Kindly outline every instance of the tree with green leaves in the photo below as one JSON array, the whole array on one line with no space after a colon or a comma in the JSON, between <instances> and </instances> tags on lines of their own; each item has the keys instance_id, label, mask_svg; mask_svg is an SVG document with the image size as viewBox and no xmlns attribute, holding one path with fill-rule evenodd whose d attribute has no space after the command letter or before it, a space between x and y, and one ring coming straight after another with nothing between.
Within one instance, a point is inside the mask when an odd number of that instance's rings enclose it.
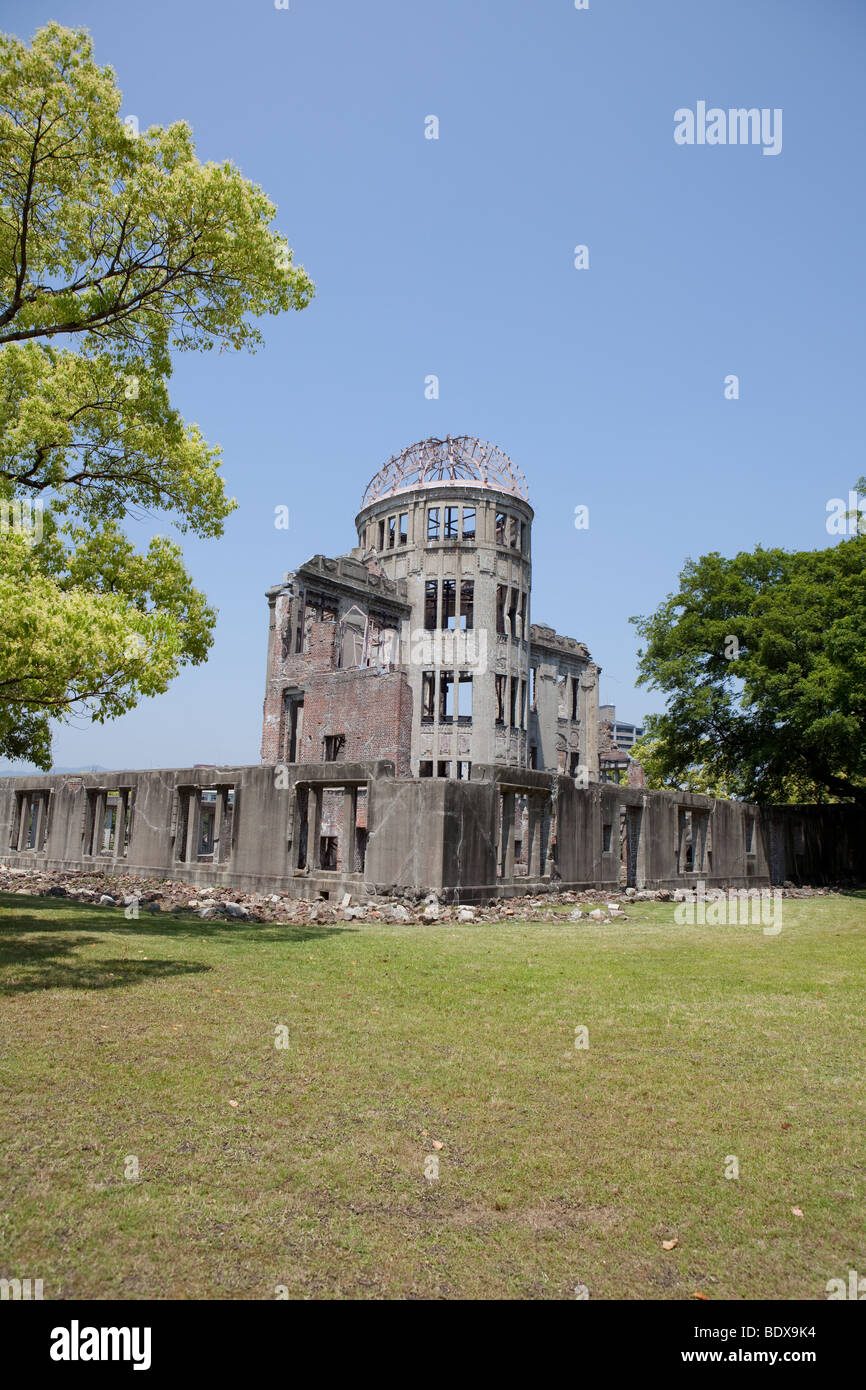
<instances>
[{"instance_id":1,"label":"tree with green leaves","mask_svg":"<svg viewBox=\"0 0 866 1390\"><path fill-rule=\"evenodd\" d=\"M205 660L217 615L191 583L177 542L158 536L139 554L122 531L126 516L166 514L181 532L217 538L233 506L220 473L220 451L171 407L168 389L172 351L255 348L263 341L255 319L308 305L315 288L273 223L275 208L231 163L200 164L186 123L141 131L120 116L121 96L112 69L96 66L89 35L53 23L38 31L30 46L0 34L0 754L50 767L52 722L84 709L98 722L130 710L142 696L162 693L183 665Z\"/></svg>"},{"instance_id":2,"label":"tree with green leaves","mask_svg":"<svg viewBox=\"0 0 866 1390\"><path fill-rule=\"evenodd\" d=\"M631 751L643 765L649 786L667 786L768 802L845 801L866 805L866 529L859 514L849 528L849 538L822 550L801 552L759 548L727 560L716 552L688 562L679 577L679 588L651 616L632 618L646 644L639 651L639 683L666 693L666 713L647 717L644 736ZM866 493L866 479L857 488Z\"/></svg>"}]
</instances>

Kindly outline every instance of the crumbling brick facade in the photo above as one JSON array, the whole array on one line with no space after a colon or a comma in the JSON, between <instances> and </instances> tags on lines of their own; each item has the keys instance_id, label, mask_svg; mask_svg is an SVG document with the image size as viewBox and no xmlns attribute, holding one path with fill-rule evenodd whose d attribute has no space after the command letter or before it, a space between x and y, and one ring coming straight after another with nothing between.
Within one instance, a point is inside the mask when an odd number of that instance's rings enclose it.
<instances>
[{"instance_id":1,"label":"crumbling brick facade","mask_svg":"<svg viewBox=\"0 0 866 1390\"><path fill-rule=\"evenodd\" d=\"M394 762L397 776L409 776L412 715L412 693L403 671L379 674L374 669L317 672L307 679L304 712L304 730L298 750L298 762L345 761L357 762L386 759ZM335 756L323 759L323 745L327 739L338 740L332 747Z\"/></svg>"},{"instance_id":2,"label":"crumbling brick facade","mask_svg":"<svg viewBox=\"0 0 866 1390\"><path fill-rule=\"evenodd\" d=\"M262 762L282 763L390 760L399 776L409 776L412 717L412 692L406 676L393 659L397 631L410 610L398 587L372 567L365 566L349 555L333 561L319 555L269 592L270 622L262 746Z\"/></svg>"}]
</instances>

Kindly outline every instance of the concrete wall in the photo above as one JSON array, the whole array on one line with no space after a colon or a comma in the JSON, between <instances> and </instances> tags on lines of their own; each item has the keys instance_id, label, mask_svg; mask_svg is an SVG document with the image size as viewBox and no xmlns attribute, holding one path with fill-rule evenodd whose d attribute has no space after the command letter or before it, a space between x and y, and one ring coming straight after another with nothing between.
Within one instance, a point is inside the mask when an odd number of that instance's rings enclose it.
<instances>
[{"instance_id":1,"label":"concrete wall","mask_svg":"<svg viewBox=\"0 0 866 1390\"><path fill-rule=\"evenodd\" d=\"M813 885L834 883L861 882L866 874L866 810L846 805L777 805L764 811L764 829L773 883L788 881Z\"/></svg>"},{"instance_id":2,"label":"concrete wall","mask_svg":"<svg viewBox=\"0 0 866 1390\"><path fill-rule=\"evenodd\" d=\"M413 894L430 890L440 877L444 848L444 804L447 781L434 779L414 780L371 782L368 805L369 836L365 880L371 892L382 892L394 888Z\"/></svg>"},{"instance_id":3,"label":"concrete wall","mask_svg":"<svg viewBox=\"0 0 866 1390\"><path fill-rule=\"evenodd\" d=\"M393 763L382 762L198 768L0 779L0 864L166 878L193 884L217 884L243 891L282 891L313 898L321 891L363 891L363 876L349 871L338 874L317 871L312 850L309 867L300 872L296 866L300 825L298 788L349 786L370 788L382 777L393 780ZM197 790L232 788L234 800L230 835L221 837L214 854L199 856L194 823L184 822L183 805ZM131 831L126 853L119 834L111 851L88 853L88 814L95 792L128 791L131 801ZM35 849L14 849L13 842L20 843L21 800L34 794L48 796L48 811Z\"/></svg>"},{"instance_id":4,"label":"concrete wall","mask_svg":"<svg viewBox=\"0 0 866 1390\"><path fill-rule=\"evenodd\" d=\"M570 777L497 764L474 764L471 780L395 778L393 762L381 760L222 768L197 768L0 779L0 863L58 870L88 870L217 885L240 891L284 891L303 897L435 892L464 901L568 888L621 888L765 887L788 879L813 883L862 880L866 874L866 813L852 806L760 807L683 793L597 784L580 789ZM338 869L328 869L325 842L337 826L340 839ZM107 808L117 827L110 848L102 831ZM337 801L337 813L323 818L327 797ZM126 806L131 814L128 844L122 826ZM523 873L515 860L516 840L521 841ZM358 795L366 789L366 806L359 814Z\"/></svg>"}]
</instances>

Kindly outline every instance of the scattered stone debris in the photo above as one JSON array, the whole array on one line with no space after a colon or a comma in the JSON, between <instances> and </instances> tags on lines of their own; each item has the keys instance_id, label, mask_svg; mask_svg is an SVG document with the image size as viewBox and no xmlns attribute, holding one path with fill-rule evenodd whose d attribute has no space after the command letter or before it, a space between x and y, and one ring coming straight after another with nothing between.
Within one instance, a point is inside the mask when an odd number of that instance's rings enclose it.
<instances>
[{"instance_id":1,"label":"scattered stone debris","mask_svg":"<svg viewBox=\"0 0 866 1390\"><path fill-rule=\"evenodd\" d=\"M493 899L471 905L445 902L434 892L423 896L400 889L359 904L346 892L339 901L298 899L288 893L244 894L220 886L192 887L187 883L141 879L131 875L45 871L14 867L0 869L0 892L49 897L87 904L102 911L135 911L157 915L194 916L203 921L221 921L239 928L266 922L293 924L377 921L423 925L451 922L467 925L495 921L602 923L629 921L626 910L641 902L680 902L683 890L590 889ZM779 890L786 899L835 895L837 888L787 885Z\"/></svg>"}]
</instances>

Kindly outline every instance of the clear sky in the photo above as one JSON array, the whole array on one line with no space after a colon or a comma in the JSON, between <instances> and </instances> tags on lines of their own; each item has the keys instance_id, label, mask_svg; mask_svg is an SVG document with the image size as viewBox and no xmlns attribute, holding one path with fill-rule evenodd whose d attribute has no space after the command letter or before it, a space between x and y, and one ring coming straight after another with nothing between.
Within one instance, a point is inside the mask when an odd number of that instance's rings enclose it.
<instances>
[{"instance_id":1,"label":"clear sky","mask_svg":"<svg viewBox=\"0 0 866 1390\"><path fill-rule=\"evenodd\" d=\"M291 0L288 11L254 0L1 0L2 28L24 38L49 19L92 31L98 62L113 65L124 94L123 113L146 125L190 121L202 160L231 159L277 203L277 224L318 286L311 308L263 323L268 343L256 356L214 353L177 359L173 403L223 449L228 489L241 503L220 541L183 540L191 572L221 613L208 665L183 672L167 694L104 727L79 719L56 733L55 763L119 768L258 761L265 668L268 587L314 553L340 554L356 543L353 522L366 481L397 450L428 435L471 434L500 445L526 474L535 511L532 618L586 642L603 669L601 696L632 722L661 707L658 694L634 689L637 637L628 617L651 611L673 588L685 557L769 545L809 549L829 544L825 505L864 473L864 197L866 2L858 0L593 0L581 11L569 0ZM675 111L706 107L782 109L782 152L765 156L761 146L675 144ZM274 507L289 505L290 530L274 529ZM574 529L575 506L589 506L589 530ZM439 400L425 399L425 377L439 376ZM739 400L724 398L727 375L739 376ZM589 268L575 269L575 246L589 247ZM428 115L439 118L439 140L424 138ZM131 533L171 530L163 517Z\"/></svg>"}]
</instances>

